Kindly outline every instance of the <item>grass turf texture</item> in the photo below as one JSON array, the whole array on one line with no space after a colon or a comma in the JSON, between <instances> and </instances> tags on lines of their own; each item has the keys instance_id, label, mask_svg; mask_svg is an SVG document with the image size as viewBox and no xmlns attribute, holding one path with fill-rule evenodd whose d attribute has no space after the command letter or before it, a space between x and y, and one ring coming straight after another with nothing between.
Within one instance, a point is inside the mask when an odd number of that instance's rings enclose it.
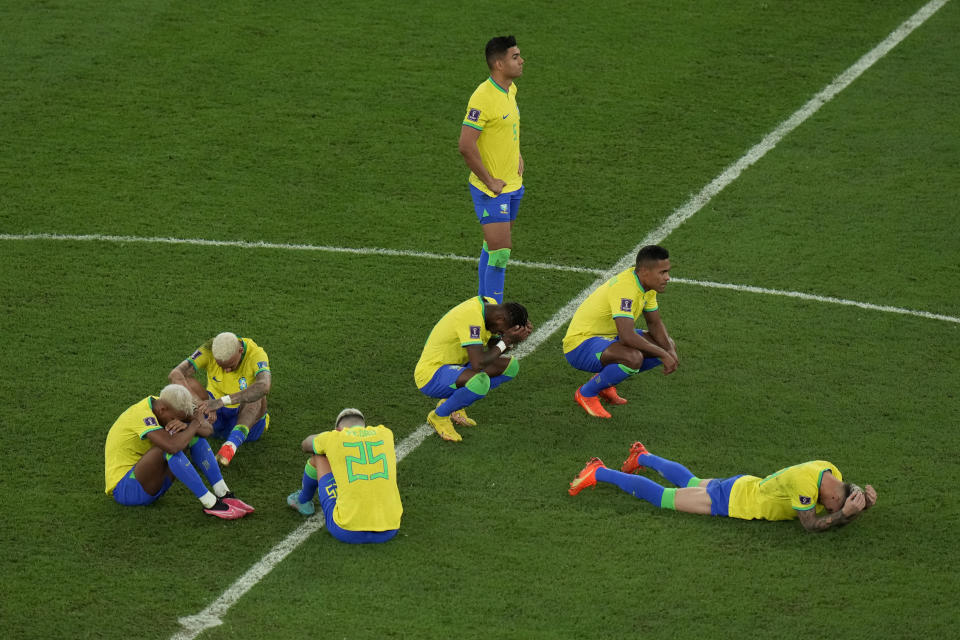
<instances>
[{"instance_id":1,"label":"grass turf texture","mask_svg":"<svg viewBox=\"0 0 960 640\"><path fill-rule=\"evenodd\" d=\"M520 88L528 191L515 235L516 258L606 268L667 215L921 6L920 2L608 4L602 11L534 3L508 9L485 29L445 5L266 8L248 2L218 8L179 3L45 3L9 3L0 9L3 99L0 103L0 233L113 233L395 248L473 254L480 244L454 142L467 97L483 76L481 45L491 34L515 32L528 63ZM242 599L206 637L301 637L307 624L344 637L599 637L639 630L647 637L782 636L821 620L824 636L947 637L958 621L948 587L956 574L958 510L943 482L957 475L957 325L869 311L676 284L661 299L665 319L681 348L681 371L667 379L654 370L620 387L631 402L608 423L587 419L570 398L584 376L564 365L558 332L522 363L519 378L470 411L482 424L458 447L430 438L399 465L406 516L397 542L358 550L317 533ZM402 438L416 428L432 405L412 388L412 367L432 323L474 288L470 264L257 250L3 240L1 334L12 340L19 363L0 402L1 618L10 636L168 637L301 522L282 502L299 481L301 437L323 428L343 405L359 406ZM953 1L668 239L678 276L798 290L959 316L955 201L949 194L960 159L956 135L958 5ZM259 512L242 523L211 522L181 485L151 509L121 510L102 494L102 447L107 428L125 407L161 386L168 370L204 339L229 327L266 347L275 373L271 428L264 440L243 450L225 478ZM703 476L769 472L804 459L828 458L852 480L877 485L881 504L850 528L820 536L805 535L796 523L747 523L660 512L607 486L569 499L564 486L591 454L617 466L636 437ZM593 279L587 275L510 268L507 296L525 302L540 325ZM217 293L224 282L254 293L225 299Z\"/></svg>"}]
</instances>

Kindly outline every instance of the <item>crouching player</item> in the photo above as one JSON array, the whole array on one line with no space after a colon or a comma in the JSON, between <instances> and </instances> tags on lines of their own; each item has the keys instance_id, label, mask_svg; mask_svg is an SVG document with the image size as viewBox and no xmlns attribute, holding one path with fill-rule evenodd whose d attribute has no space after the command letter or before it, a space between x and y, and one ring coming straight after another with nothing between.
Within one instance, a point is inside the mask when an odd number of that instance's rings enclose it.
<instances>
[{"instance_id":1,"label":"crouching player","mask_svg":"<svg viewBox=\"0 0 960 640\"><path fill-rule=\"evenodd\" d=\"M785 468L763 478L747 475L739 475L724 479L700 479L681 464L650 454L641 442L635 442L620 471L607 469L599 458L593 458L570 484L569 495L576 495L583 489L601 482L613 484L633 496L647 501L657 507L689 513L746 519L775 520L798 519L807 531L821 531L846 524L862 511L876 504L877 493L870 484L864 489L844 481L836 466L826 461L811 461ZM646 467L652 468L678 488L666 488L646 477L631 474Z\"/></svg>"},{"instance_id":2,"label":"crouching player","mask_svg":"<svg viewBox=\"0 0 960 640\"><path fill-rule=\"evenodd\" d=\"M226 440L217 453L217 461L223 466L228 466L243 443L257 441L269 427L270 417L267 411L267 395L271 388L272 380L267 353L250 338L239 338L231 332L222 332L203 345L169 373L169 382L187 386L209 416L216 436ZM206 376L206 389L196 376L202 368Z\"/></svg>"},{"instance_id":3,"label":"crouching player","mask_svg":"<svg viewBox=\"0 0 960 640\"><path fill-rule=\"evenodd\" d=\"M149 396L127 409L110 428L105 444L105 492L119 504L127 506L149 505L159 499L171 486L174 478L184 483L202 503L204 513L224 519L237 519L255 510L232 494L224 481L212 451L205 437L212 433L212 428L195 406L191 393L185 386L169 384L156 396ZM202 470L212 488L211 493L184 452L188 449L193 460Z\"/></svg>"},{"instance_id":4,"label":"crouching player","mask_svg":"<svg viewBox=\"0 0 960 640\"><path fill-rule=\"evenodd\" d=\"M335 422L335 429L309 436L302 442L302 450L311 455L304 469L301 489L289 494L287 504L305 517L314 514L313 495L318 494L327 529L338 540L349 543L383 543L396 536L400 523L402 508L396 477L396 457L392 430L382 425L367 427L363 414L357 409L347 408L340 412Z\"/></svg>"},{"instance_id":5,"label":"crouching player","mask_svg":"<svg viewBox=\"0 0 960 640\"><path fill-rule=\"evenodd\" d=\"M435 326L428 337L414 372L415 383L422 393L430 397L440 399L436 407L426 418L443 440L461 441L463 437L454 429L454 423L461 426L475 426L476 422L466 415L465 408L484 397L498 386L516 377L520 363L515 357L503 355L511 347L526 339L532 331L526 308L515 302L497 304L493 298L474 297L463 302L447 312ZM495 344L491 344L493 336L497 336Z\"/></svg>"}]
</instances>

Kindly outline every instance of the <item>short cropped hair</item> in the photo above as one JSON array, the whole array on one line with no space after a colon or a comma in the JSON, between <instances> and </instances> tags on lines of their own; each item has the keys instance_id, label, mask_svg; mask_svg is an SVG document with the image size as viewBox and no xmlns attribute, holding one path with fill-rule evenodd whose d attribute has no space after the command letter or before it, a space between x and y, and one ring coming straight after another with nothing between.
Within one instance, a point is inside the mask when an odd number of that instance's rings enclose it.
<instances>
[{"instance_id":1,"label":"short cropped hair","mask_svg":"<svg viewBox=\"0 0 960 640\"><path fill-rule=\"evenodd\" d=\"M194 400L192 395L186 387L178 384L169 384L164 387L159 396L159 399L168 405L174 410L189 416L193 414L194 408Z\"/></svg>"},{"instance_id":2,"label":"short cropped hair","mask_svg":"<svg viewBox=\"0 0 960 640\"><path fill-rule=\"evenodd\" d=\"M509 49L517 45L515 37L511 35L509 36L498 36L493 38L486 44L485 51L485 55L488 67L492 69L495 62L505 56Z\"/></svg>"},{"instance_id":3,"label":"short cropped hair","mask_svg":"<svg viewBox=\"0 0 960 640\"><path fill-rule=\"evenodd\" d=\"M507 314L510 326L525 326L528 321L528 312L524 306L516 302L508 302L503 304L503 306Z\"/></svg>"},{"instance_id":4,"label":"short cropped hair","mask_svg":"<svg viewBox=\"0 0 960 640\"><path fill-rule=\"evenodd\" d=\"M668 250L658 245L647 245L640 249L636 257L636 267L640 267L642 265L669 259L669 254Z\"/></svg>"},{"instance_id":5,"label":"short cropped hair","mask_svg":"<svg viewBox=\"0 0 960 640\"><path fill-rule=\"evenodd\" d=\"M224 361L228 360L235 355L239 347L238 338L233 332L222 332L215 337L212 342L211 348L214 359L218 361Z\"/></svg>"}]
</instances>

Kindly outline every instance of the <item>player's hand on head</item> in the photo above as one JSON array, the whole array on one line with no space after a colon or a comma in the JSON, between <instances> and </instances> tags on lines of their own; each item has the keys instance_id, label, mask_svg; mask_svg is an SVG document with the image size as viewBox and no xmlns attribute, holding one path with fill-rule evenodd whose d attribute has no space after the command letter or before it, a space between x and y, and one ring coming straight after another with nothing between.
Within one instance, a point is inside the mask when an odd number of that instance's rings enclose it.
<instances>
[{"instance_id":1,"label":"player's hand on head","mask_svg":"<svg viewBox=\"0 0 960 640\"><path fill-rule=\"evenodd\" d=\"M862 511L866 506L866 500L864 492L856 488L850 494L847 498L842 508L843 513L848 517L850 517Z\"/></svg>"},{"instance_id":2,"label":"player's hand on head","mask_svg":"<svg viewBox=\"0 0 960 640\"><path fill-rule=\"evenodd\" d=\"M865 501L866 503L864 508L870 508L876 503L877 499L877 493L875 489L870 485L866 485L864 491Z\"/></svg>"}]
</instances>

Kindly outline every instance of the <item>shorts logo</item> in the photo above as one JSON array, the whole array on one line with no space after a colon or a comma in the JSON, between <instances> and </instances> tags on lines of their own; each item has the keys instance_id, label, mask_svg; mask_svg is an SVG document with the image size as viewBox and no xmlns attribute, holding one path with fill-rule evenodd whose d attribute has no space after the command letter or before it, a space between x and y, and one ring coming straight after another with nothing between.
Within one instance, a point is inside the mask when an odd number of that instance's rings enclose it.
<instances>
[{"instance_id":1,"label":"shorts logo","mask_svg":"<svg viewBox=\"0 0 960 640\"><path fill-rule=\"evenodd\" d=\"M157 421L154 417L150 416L152 417L146 417L142 420L146 426L159 426Z\"/></svg>"},{"instance_id":2,"label":"shorts logo","mask_svg":"<svg viewBox=\"0 0 960 640\"><path fill-rule=\"evenodd\" d=\"M480 327L471 325L470 328L470 339L480 339Z\"/></svg>"},{"instance_id":3,"label":"shorts logo","mask_svg":"<svg viewBox=\"0 0 960 640\"><path fill-rule=\"evenodd\" d=\"M467 120L474 122L478 122L481 113L479 109L472 108L468 110Z\"/></svg>"},{"instance_id":4,"label":"shorts logo","mask_svg":"<svg viewBox=\"0 0 960 640\"><path fill-rule=\"evenodd\" d=\"M807 505L811 504L811 498L807 496L799 495L799 500L802 505Z\"/></svg>"},{"instance_id":5,"label":"shorts logo","mask_svg":"<svg viewBox=\"0 0 960 640\"><path fill-rule=\"evenodd\" d=\"M243 390L247 388L247 382L245 377L241 377L238 382L238 383L240 390Z\"/></svg>"},{"instance_id":6,"label":"shorts logo","mask_svg":"<svg viewBox=\"0 0 960 640\"><path fill-rule=\"evenodd\" d=\"M633 300L628 298L622 298L620 307L621 311L632 312L632 308Z\"/></svg>"},{"instance_id":7,"label":"shorts logo","mask_svg":"<svg viewBox=\"0 0 960 640\"><path fill-rule=\"evenodd\" d=\"M193 353L190 357L190 359L194 359L194 360L198 358L202 355L202 351L198 349L198 350Z\"/></svg>"},{"instance_id":8,"label":"shorts logo","mask_svg":"<svg viewBox=\"0 0 960 640\"><path fill-rule=\"evenodd\" d=\"M504 215L509 215L509 207L508 203L502 203L498 206L500 206L500 213Z\"/></svg>"}]
</instances>

